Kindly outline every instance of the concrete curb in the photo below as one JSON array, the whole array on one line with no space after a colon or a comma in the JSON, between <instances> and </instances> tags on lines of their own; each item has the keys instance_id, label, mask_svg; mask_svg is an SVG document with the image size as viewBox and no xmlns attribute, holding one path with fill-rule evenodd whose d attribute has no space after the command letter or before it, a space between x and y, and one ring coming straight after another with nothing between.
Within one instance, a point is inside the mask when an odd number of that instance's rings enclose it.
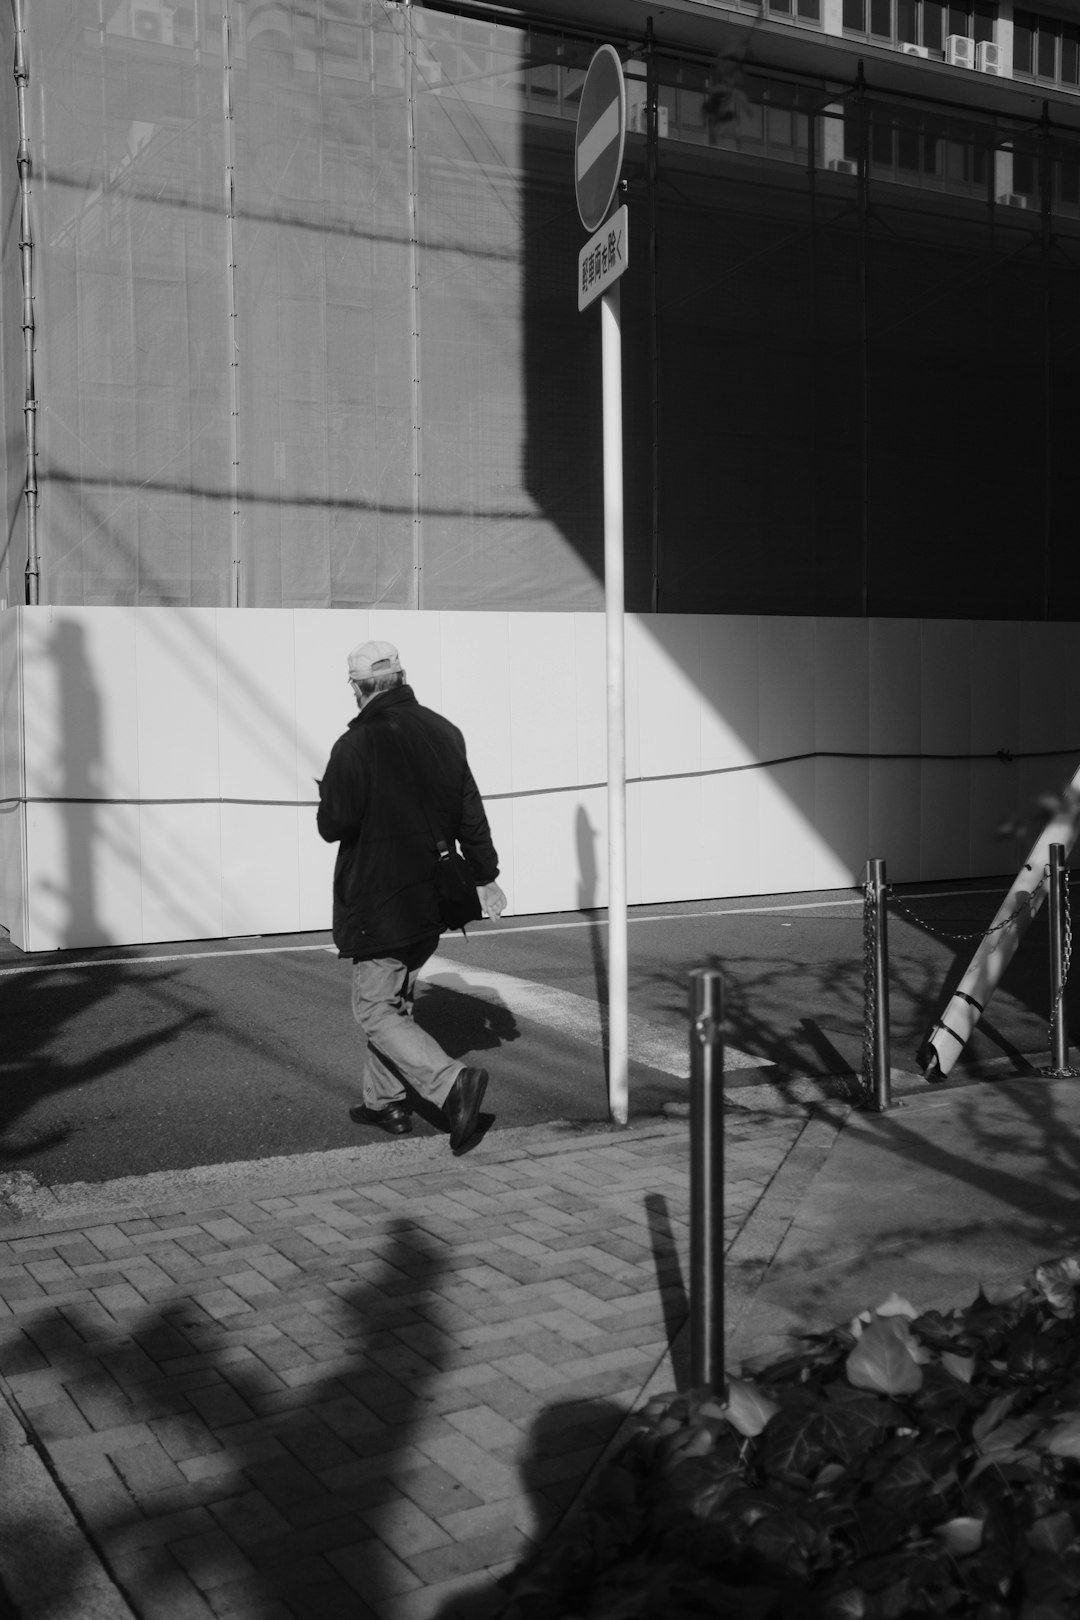
<instances>
[{"instance_id":1,"label":"concrete curb","mask_svg":"<svg viewBox=\"0 0 1080 1620\"><path fill-rule=\"evenodd\" d=\"M353 1148L152 1173L99 1183L78 1182L48 1187L21 1171L0 1176L0 1234L19 1236L84 1224L88 1214L102 1221L140 1218L210 1208L222 1203L324 1190L364 1179L375 1180L438 1168L450 1153L442 1135L390 1140ZM658 1116L621 1126L598 1122L565 1122L513 1128L482 1139L485 1160L491 1162L556 1153L570 1146L577 1152L595 1140L630 1140L685 1131L685 1122Z\"/></svg>"}]
</instances>

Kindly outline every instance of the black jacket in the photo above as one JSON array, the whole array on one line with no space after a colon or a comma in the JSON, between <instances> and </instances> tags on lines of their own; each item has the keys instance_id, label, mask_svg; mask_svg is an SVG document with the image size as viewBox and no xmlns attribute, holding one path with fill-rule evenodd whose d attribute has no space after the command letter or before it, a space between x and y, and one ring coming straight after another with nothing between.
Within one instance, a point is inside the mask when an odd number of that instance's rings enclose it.
<instances>
[{"instance_id":1,"label":"black jacket","mask_svg":"<svg viewBox=\"0 0 1080 1620\"><path fill-rule=\"evenodd\" d=\"M411 687L404 685L377 696L359 713L335 744L321 783L317 827L326 842L340 841L333 883L333 938L342 956L370 960L439 934L441 930L435 888L436 838L458 841L478 886L495 880L498 863L481 797L469 768L463 734L443 716L418 704Z\"/></svg>"}]
</instances>

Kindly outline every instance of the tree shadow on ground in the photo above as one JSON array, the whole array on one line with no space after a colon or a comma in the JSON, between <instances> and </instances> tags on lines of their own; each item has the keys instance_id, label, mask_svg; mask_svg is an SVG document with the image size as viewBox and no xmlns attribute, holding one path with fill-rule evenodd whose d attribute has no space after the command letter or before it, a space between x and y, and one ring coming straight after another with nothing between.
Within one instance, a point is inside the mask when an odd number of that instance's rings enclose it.
<instances>
[{"instance_id":1,"label":"tree shadow on ground","mask_svg":"<svg viewBox=\"0 0 1080 1620\"><path fill-rule=\"evenodd\" d=\"M45 1234L35 1287L66 1285L54 1304L24 1308L0 1330L0 1368L26 1427L46 1453L97 1554L138 1615L180 1615L204 1601L219 1615L257 1613L268 1620L361 1620L398 1595L447 1583L447 1615L493 1613L506 1599L487 1571L509 1571L532 1554L624 1417L622 1406L588 1399L541 1406L522 1444L522 1427L538 1400L508 1375L493 1377L487 1363L501 1345L498 1314L472 1345L460 1331L468 1306L490 1306L495 1295L466 1276L471 1258L449 1231L453 1216L385 1214L361 1193L346 1192L276 1226L281 1211L255 1205L162 1221L160 1241L139 1245L140 1220L130 1260L119 1228L96 1229L117 1252L108 1260L78 1232ZM22 1571L26 1591L48 1583L40 1570ZM64 1588L79 1591L79 1571L67 1569ZM408 1178L398 1178L394 1197L408 1198Z\"/></svg>"}]
</instances>

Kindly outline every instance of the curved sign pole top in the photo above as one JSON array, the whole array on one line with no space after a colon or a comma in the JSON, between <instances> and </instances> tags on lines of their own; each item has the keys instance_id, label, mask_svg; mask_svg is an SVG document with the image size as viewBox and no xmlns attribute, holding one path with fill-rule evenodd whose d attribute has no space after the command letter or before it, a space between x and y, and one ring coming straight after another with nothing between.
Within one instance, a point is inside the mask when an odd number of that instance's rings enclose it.
<instances>
[{"instance_id":1,"label":"curved sign pole top","mask_svg":"<svg viewBox=\"0 0 1080 1620\"><path fill-rule=\"evenodd\" d=\"M613 45L604 44L593 54L582 90L577 119L574 150L575 192L579 215L586 230L592 232L603 222L613 201L621 172L625 143L626 121L626 93L621 61Z\"/></svg>"}]
</instances>

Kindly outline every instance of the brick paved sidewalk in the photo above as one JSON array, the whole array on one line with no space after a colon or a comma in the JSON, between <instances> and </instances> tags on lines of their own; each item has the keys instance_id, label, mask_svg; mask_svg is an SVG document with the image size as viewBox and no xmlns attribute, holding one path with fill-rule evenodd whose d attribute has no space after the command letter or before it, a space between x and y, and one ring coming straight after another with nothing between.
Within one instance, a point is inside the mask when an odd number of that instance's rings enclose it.
<instances>
[{"instance_id":1,"label":"brick paved sidewalk","mask_svg":"<svg viewBox=\"0 0 1080 1620\"><path fill-rule=\"evenodd\" d=\"M305 1191L254 1187L213 1207L135 1205L0 1228L0 1391L7 1399L4 1470L15 1466L12 1433L42 1491L0 1508L0 1571L27 1620L135 1616L140 1620L336 1620L483 1619L506 1601L497 1584L557 1523L643 1389L674 1385L669 1345L685 1317L687 1125L656 1122L587 1136L548 1128L492 1136L456 1161L435 1141L424 1155L383 1153L375 1175ZM798 1142L830 1127L802 1114L728 1113L726 1151L726 1231L749 1288L786 1231L799 1181L776 1176ZM72 1507L78 1522L61 1535L54 1521Z\"/></svg>"}]
</instances>

